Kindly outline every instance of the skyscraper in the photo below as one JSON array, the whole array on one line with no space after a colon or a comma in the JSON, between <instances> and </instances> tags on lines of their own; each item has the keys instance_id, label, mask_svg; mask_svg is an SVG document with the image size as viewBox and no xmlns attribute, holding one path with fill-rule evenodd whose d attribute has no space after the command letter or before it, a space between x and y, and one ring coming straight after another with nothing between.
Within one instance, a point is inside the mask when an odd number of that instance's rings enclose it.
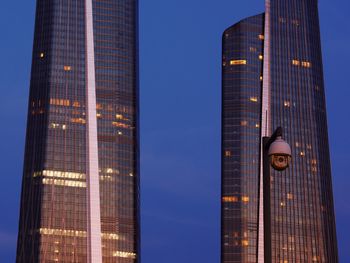
<instances>
[{"instance_id":1,"label":"skyscraper","mask_svg":"<svg viewBox=\"0 0 350 263\"><path fill-rule=\"evenodd\" d=\"M100 263L117 262L124 263L139 262L139 163L138 108L138 0L105 1L93 0L49 1L37 0L27 131L17 252L17 262L81 262Z\"/></svg>"},{"instance_id":2,"label":"skyscraper","mask_svg":"<svg viewBox=\"0 0 350 263\"><path fill-rule=\"evenodd\" d=\"M277 126L283 127L285 140L292 146L292 164L285 172L271 171L271 252L271 262L338 262L337 246L327 127L327 123L317 0L266 0L266 10L264 14L245 19L229 28L223 34L222 112L222 192L221 263L246 262L265 262L264 239L261 146L263 136L269 136Z\"/></svg>"}]
</instances>

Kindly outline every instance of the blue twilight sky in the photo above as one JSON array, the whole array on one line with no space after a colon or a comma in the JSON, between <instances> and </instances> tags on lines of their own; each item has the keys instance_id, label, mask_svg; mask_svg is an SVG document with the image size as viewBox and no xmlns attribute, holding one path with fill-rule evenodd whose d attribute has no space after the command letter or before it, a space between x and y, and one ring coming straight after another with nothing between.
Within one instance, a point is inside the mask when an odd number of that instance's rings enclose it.
<instances>
[{"instance_id":1,"label":"blue twilight sky","mask_svg":"<svg viewBox=\"0 0 350 263\"><path fill-rule=\"evenodd\" d=\"M245 17L263 12L265 0L140 0L141 139L142 199L142 259L144 263L219 263L220 145L221 34L225 28ZM23 154L34 20L35 0L27 1L1 1L0 80L1 95L0 112L0 135L1 141L0 162L1 172L0 195L0 263L14 262L15 253ZM350 37L350 0L319 0L328 112L339 249L342 263L350 258L350 177L346 171L350 162L350 141L347 137L350 132L350 89L349 85Z\"/></svg>"}]
</instances>

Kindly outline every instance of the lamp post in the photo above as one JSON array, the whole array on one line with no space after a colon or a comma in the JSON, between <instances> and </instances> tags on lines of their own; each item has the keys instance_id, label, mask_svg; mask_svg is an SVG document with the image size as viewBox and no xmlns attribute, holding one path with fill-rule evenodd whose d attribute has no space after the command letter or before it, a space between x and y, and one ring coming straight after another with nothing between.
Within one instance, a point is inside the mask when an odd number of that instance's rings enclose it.
<instances>
[{"instance_id":1,"label":"lamp post","mask_svg":"<svg viewBox=\"0 0 350 263\"><path fill-rule=\"evenodd\" d=\"M275 131L271 137L263 137L263 181L264 213L264 263L272 263L272 259L271 228L271 204L270 183L271 185L270 176L270 166L272 166L274 170L283 171L288 168L291 161L291 148L289 144L282 139L283 131L281 127L278 127Z\"/></svg>"}]
</instances>

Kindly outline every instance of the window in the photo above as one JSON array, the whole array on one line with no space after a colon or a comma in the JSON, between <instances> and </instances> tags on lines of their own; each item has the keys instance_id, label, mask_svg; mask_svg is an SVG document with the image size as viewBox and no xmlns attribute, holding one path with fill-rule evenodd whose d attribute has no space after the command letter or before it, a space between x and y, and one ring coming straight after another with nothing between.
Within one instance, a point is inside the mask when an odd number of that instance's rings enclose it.
<instances>
[{"instance_id":1,"label":"window","mask_svg":"<svg viewBox=\"0 0 350 263\"><path fill-rule=\"evenodd\" d=\"M257 37L261 40L264 40L264 35L260 35Z\"/></svg>"},{"instance_id":2,"label":"window","mask_svg":"<svg viewBox=\"0 0 350 263\"><path fill-rule=\"evenodd\" d=\"M258 98L256 97L250 97L250 101L253 102L258 102Z\"/></svg>"},{"instance_id":3,"label":"window","mask_svg":"<svg viewBox=\"0 0 350 263\"><path fill-rule=\"evenodd\" d=\"M242 240L242 246L249 246L249 241L247 240Z\"/></svg>"},{"instance_id":4,"label":"window","mask_svg":"<svg viewBox=\"0 0 350 263\"><path fill-rule=\"evenodd\" d=\"M241 126L247 126L248 124L248 122L246 121L241 121Z\"/></svg>"},{"instance_id":5,"label":"window","mask_svg":"<svg viewBox=\"0 0 350 263\"><path fill-rule=\"evenodd\" d=\"M263 55L259 55L259 60L263 60Z\"/></svg>"},{"instance_id":6,"label":"window","mask_svg":"<svg viewBox=\"0 0 350 263\"><path fill-rule=\"evenodd\" d=\"M311 68L311 63L307 61L302 61L302 66L306 68Z\"/></svg>"},{"instance_id":7,"label":"window","mask_svg":"<svg viewBox=\"0 0 350 263\"><path fill-rule=\"evenodd\" d=\"M245 60L231 60L230 63L230 65L246 65L247 63L247 61Z\"/></svg>"},{"instance_id":8,"label":"window","mask_svg":"<svg viewBox=\"0 0 350 263\"><path fill-rule=\"evenodd\" d=\"M71 66L69 66L65 65L64 67L64 71L71 71Z\"/></svg>"},{"instance_id":9,"label":"window","mask_svg":"<svg viewBox=\"0 0 350 263\"><path fill-rule=\"evenodd\" d=\"M226 196L222 198L222 201L225 202L231 203L238 202L238 197L234 196Z\"/></svg>"},{"instance_id":10,"label":"window","mask_svg":"<svg viewBox=\"0 0 350 263\"><path fill-rule=\"evenodd\" d=\"M242 196L242 201L245 202L249 202L250 200L249 196Z\"/></svg>"},{"instance_id":11,"label":"window","mask_svg":"<svg viewBox=\"0 0 350 263\"><path fill-rule=\"evenodd\" d=\"M296 59L292 60L292 64L295 66L300 66L300 61L298 60L294 60Z\"/></svg>"},{"instance_id":12,"label":"window","mask_svg":"<svg viewBox=\"0 0 350 263\"><path fill-rule=\"evenodd\" d=\"M284 106L286 107L290 107L290 101L284 101Z\"/></svg>"}]
</instances>

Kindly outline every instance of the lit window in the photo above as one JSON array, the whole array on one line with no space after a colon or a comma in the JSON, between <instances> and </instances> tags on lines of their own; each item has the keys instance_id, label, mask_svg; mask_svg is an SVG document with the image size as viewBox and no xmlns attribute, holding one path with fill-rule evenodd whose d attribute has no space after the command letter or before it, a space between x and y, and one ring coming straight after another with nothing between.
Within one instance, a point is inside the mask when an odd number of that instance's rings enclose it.
<instances>
[{"instance_id":1,"label":"lit window","mask_svg":"<svg viewBox=\"0 0 350 263\"><path fill-rule=\"evenodd\" d=\"M253 102L258 102L258 98L256 97L250 97L250 101Z\"/></svg>"},{"instance_id":2,"label":"lit window","mask_svg":"<svg viewBox=\"0 0 350 263\"><path fill-rule=\"evenodd\" d=\"M97 118L101 118L102 117L101 113L97 113L96 116Z\"/></svg>"},{"instance_id":3,"label":"lit window","mask_svg":"<svg viewBox=\"0 0 350 263\"><path fill-rule=\"evenodd\" d=\"M290 200L292 200L294 198L293 194L289 193L287 195L287 199Z\"/></svg>"},{"instance_id":4,"label":"lit window","mask_svg":"<svg viewBox=\"0 0 350 263\"><path fill-rule=\"evenodd\" d=\"M242 246L249 246L249 241L247 240L242 240Z\"/></svg>"},{"instance_id":5,"label":"lit window","mask_svg":"<svg viewBox=\"0 0 350 263\"><path fill-rule=\"evenodd\" d=\"M113 251L113 257L128 258L135 259L136 257L136 253L128 252L119 251L115 251L114 253Z\"/></svg>"},{"instance_id":6,"label":"lit window","mask_svg":"<svg viewBox=\"0 0 350 263\"><path fill-rule=\"evenodd\" d=\"M50 128L55 129L59 128L60 124L52 123L50 124Z\"/></svg>"},{"instance_id":7,"label":"lit window","mask_svg":"<svg viewBox=\"0 0 350 263\"><path fill-rule=\"evenodd\" d=\"M44 171L40 171L34 172L33 177L41 177L39 176L48 177L64 178L73 179L86 179L85 174L81 173L67 172L63 171L51 170L42 170Z\"/></svg>"},{"instance_id":8,"label":"lit window","mask_svg":"<svg viewBox=\"0 0 350 263\"><path fill-rule=\"evenodd\" d=\"M86 122L86 120L82 118L72 118L71 121L72 123L85 124Z\"/></svg>"},{"instance_id":9,"label":"lit window","mask_svg":"<svg viewBox=\"0 0 350 263\"><path fill-rule=\"evenodd\" d=\"M247 63L247 61L245 60L231 60L230 63L230 65L246 65Z\"/></svg>"},{"instance_id":10,"label":"lit window","mask_svg":"<svg viewBox=\"0 0 350 263\"><path fill-rule=\"evenodd\" d=\"M87 232L85 231L74 230L66 229L56 229L44 228L40 228L38 232L42 235L57 236L76 237L86 238L87 236ZM102 239L115 240L125 240L125 238L118 235L114 233L101 233L101 237ZM57 242L56 240L55 244L59 244L58 240Z\"/></svg>"},{"instance_id":11,"label":"lit window","mask_svg":"<svg viewBox=\"0 0 350 263\"><path fill-rule=\"evenodd\" d=\"M116 119L123 119L123 115L119 114L116 114Z\"/></svg>"},{"instance_id":12,"label":"lit window","mask_svg":"<svg viewBox=\"0 0 350 263\"><path fill-rule=\"evenodd\" d=\"M303 67L308 68L309 68L311 67L311 63L306 61L302 61L302 63L301 63Z\"/></svg>"},{"instance_id":13,"label":"lit window","mask_svg":"<svg viewBox=\"0 0 350 263\"><path fill-rule=\"evenodd\" d=\"M40 53L40 58L44 58L45 54L44 53Z\"/></svg>"},{"instance_id":14,"label":"lit window","mask_svg":"<svg viewBox=\"0 0 350 263\"><path fill-rule=\"evenodd\" d=\"M256 128L260 128L260 124L256 124L255 126Z\"/></svg>"},{"instance_id":15,"label":"lit window","mask_svg":"<svg viewBox=\"0 0 350 263\"><path fill-rule=\"evenodd\" d=\"M261 35L261 34L257 37L261 40L264 40L264 35Z\"/></svg>"},{"instance_id":16,"label":"lit window","mask_svg":"<svg viewBox=\"0 0 350 263\"><path fill-rule=\"evenodd\" d=\"M312 159L311 162L312 165L317 165L317 159Z\"/></svg>"},{"instance_id":17,"label":"lit window","mask_svg":"<svg viewBox=\"0 0 350 263\"><path fill-rule=\"evenodd\" d=\"M222 201L225 202L231 203L238 202L238 197L234 196L226 196L222 198Z\"/></svg>"},{"instance_id":18,"label":"lit window","mask_svg":"<svg viewBox=\"0 0 350 263\"><path fill-rule=\"evenodd\" d=\"M71 66L69 66L65 65L64 67L64 71L71 71Z\"/></svg>"},{"instance_id":19,"label":"lit window","mask_svg":"<svg viewBox=\"0 0 350 263\"><path fill-rule=\"evenodd\" d=\"M263 60L263 55L259 55L259 60Z\"/></svg>"},{"instance_id":20,"label":"lit window","mask_svg":"<svg viewBox=\"0 0 350 263\"><path fill-rule=\"evenodd\" d=\"M298 60L292 60L292 64L295 66L300 66L300 61Z\"/></svg>"},{"instance_id":21,"label":"lit window","mask_svg":"<svg viewBox=\"0 0 350 263\"><path fill-rule=\"evenodd\" d=\"M285 202L281 202L280 205L281 207L285 207L286 206Z\"/></svg>"},{"instance_id":22,"label":"lit window","mask_svg":"<svg viewBox=\"0 0 350 263\"><path fill-rule=\"evenodd\" d=\"M300 152L300 156L305 156L305 152L301 151L303 152Z\"/></svg>"},{"instance_id":23,"label":"lit window","mask_svg":"<svg viewBox=\"0 0 350 263\"><path fill-rule=\"evenodd\" d=\"M112 168L106 168L105 171L107 174L110 174L114 173L114 169Z\"/></svg>"},{"instance_id":24,"label":"lit window","mask_svg":"<svg viewBox=\"0 0 350 263\"><path fill-rule=\"evenodd\" d=\"M82 188L86 188L86 183L84 182L68 180L54 179L43 178L42 182L43 182L44 185L53 185L60 186L71 187Z\"/></svg>"},{"instance_id":25,"label":"lit window","mask_svg":"<svg viewBox=\"0 0 350 263\"><path fill-rule=\"evenodd\" d=\"M246 121L241 121L241 126L247 126L248 124L248 122Z\"/></svg>"},{"instance_id":26,"label":"lit window","mask_svg":"<svg viewBox=\"0 0 350 263\"><path fill-rule=\"evenodd\" d=\"M102 233L101 235L102 239L114 240L118 240L121 239L119 235L114 233Z\"/></svg>"},{"instance_id":27,"label":"lit window","mask_svg":"<svg viewBox=\"0 0 350 263\"><path fill-rule=\"evenodd\" d=\"M120 122L112 122L112 125L116 127L123 128L127 129L130 128L130 125L125 124Z\"/></svg>"},{"instance_id":28,"label":"lit window","mask_svg":"<svg viewBox=\"0 0 350 263\"><path fill-rule=\"evenodd\" d=\"M263 79L263 76L260 76L260 81L264 80Z\"/></svg>"},{"instance_id":29,"label":"lit window","mask_svg":"<svg viewBox=\"0 0 350 263\"><path fill-rule=\"evenodd\" d=\"M298 142L295 143L296 147L300 147L300 143Z\"/></svg>"},{"instance_id":30,"label":"lit window","mask_svg":"<svg viewBox=\"0 0 350 263\"><path fill-rule=\"evenodd\" d=\"M61 99L52 98L50 99L50 103L51 105L62 106L70 106L70 100L66 99Z\"/></svg>"},{"instance_id":31,"label":"lit window","mask_svg":"<svg viewBox=\"0 0 350 263\"><path fill-rule=\"evenodd\" d=\"M242 196L242 201L245 202L249 202L250 200L251 199L247 196Z\"/></svg>"},{"instance_id":32,"label":"lit window","mask_svg":"<svg viewBox=\"0 0 350 263\"><path fill-rule=\"evenodd\" d=\"M226 157L230 157L232 155L231 151L225 151L225 155Z\"/></svg>"},{"instance_id":33,"label":"lit window","mask_svg":"<svg viewBox=\"0 0 350 263\"><path fill-rule=\"evenodd\" d=\"M290 105L290 101L284 101L284 106L286 107L290 107L291 103Z\"/></svg>"},{"instance_id":34,"label":"lit window","mask_svg":"<svg viewBox=\"0 0 350 263\"><path fill-rule=\"evenodd\" d=\"M78 101L74 101L73 103L73 107L80 107L80 103Z\"/></svg>"}]
</instances>

